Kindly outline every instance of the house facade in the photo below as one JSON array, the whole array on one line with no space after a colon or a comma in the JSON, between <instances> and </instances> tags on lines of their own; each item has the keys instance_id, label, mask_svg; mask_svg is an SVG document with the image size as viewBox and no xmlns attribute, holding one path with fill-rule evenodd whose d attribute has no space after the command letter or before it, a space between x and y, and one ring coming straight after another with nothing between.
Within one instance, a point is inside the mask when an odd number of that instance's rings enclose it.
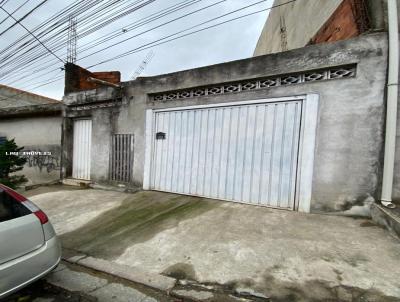
<instances>
[{"instance_id":1,"label":"house facade","mask_svg":"<svg viewBox=\"0 0 400 302\"><path fill-rule=\"evenodd\" d=\"M307 33L307 40L291 42L287 34L287 51L262 50L262 34L253 58L246 59L150 77L140 77L133 81L119 82L117 72L108 73L109 81L100 81L91 89L76 88L76 83L94 82L81 67L68 63L66 79L74 79L64 97L62 178L90 183L156 190L312 213L336 213L348 215L370 215L370 206L381 199L385 139L387 75L388 69L388 39L385 1L377 2L345 0L330 2L320 20ZM400 200L400 150L397 142L392 196L394 201ZM284 13L288 15L305 10L294 4L285 6ZM322 10L321 6L315 5L302 13L311 15L313 10ZM268 23L277 19L273 10ZM271 38L271 43L282 43Z\"/></svg>"},{"instance_id":2,"label":"house facade","mask_svg":"<svg viewBox=\"0 0 400 302\"><path fill-rule=\"evenodd\" d=\"M24 147L23 152L31 152L31 155L26 155L27 161L23 170L17 173L25 175L28 180L27 186L54 182L60 179L61 155L61 147L62 105L61 101L23 91L4 85L0 85L0 139L15 139L16 144L20 147Z\"/></svg>"},{"instance_id":3,"label":"house facade","mask_svg":"<svg viewBox=\"0 0 400 302\"><path fill-rule=\"evenodd\" d=\"M385 109L384 101L387 66L387 33L373 33L344 41L314 45L289 51L151 77L143 77L133 81L120 83L120 87L101 87L92 90L71 92L64 96L65 109L63 127L63 177L80 179L101 184L135 186L147 189L187 194L307 212L335 212L367 216L371 203L378 198L382 168L383 141Z\"/></svg>"}]
</instances>

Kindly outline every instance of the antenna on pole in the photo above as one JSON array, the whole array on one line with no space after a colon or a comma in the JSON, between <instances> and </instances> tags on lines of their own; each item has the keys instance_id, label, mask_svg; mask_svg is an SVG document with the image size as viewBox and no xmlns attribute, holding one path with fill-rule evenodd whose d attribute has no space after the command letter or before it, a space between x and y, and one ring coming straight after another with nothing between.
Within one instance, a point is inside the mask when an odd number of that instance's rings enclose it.
<instances>
[{"instance_id":1,"label":"antenna on pole","mask_svg":"<svg viewBox=\"0 0 400 302\"><path fill-rule=\"evenodd\" d=\"M69 19L68 35L67 48L67 63L73 63L73 65L76 61L77 51L76 52L77 44L77 18L70 14Z\"/></svg>"},{"instance_id":2,"label":"antenna on pole","mask_svg":"<svg viewBox=\"0 0 400 302\"><path fill-rule=\"evenodd\" d=\"M146 67L151 61L154 58L155 54L153 50L149 51L151 52L148 52L145 58L138 67L131 77L131 80L135 80L145 69Z\"/></svg>"}]
</instances>

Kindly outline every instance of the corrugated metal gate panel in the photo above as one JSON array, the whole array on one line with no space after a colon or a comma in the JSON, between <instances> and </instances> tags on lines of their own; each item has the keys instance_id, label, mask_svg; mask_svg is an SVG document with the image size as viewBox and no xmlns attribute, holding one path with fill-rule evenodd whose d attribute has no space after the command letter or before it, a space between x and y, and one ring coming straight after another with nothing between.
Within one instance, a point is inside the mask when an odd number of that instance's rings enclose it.
<instances>
[{"instance_id":1,"label":"corrugated metal gate panel","mask_svg":"<svg viewBox=\"0 0 400 302\"><path fill-rule=\"evenodd\" d=\"M294 209L297 162L301 115L301 101L258 104L159 112L155 113L155 133L162 132L166 133L165 139L155 139L151 178L151 188L157 190L251 203Z\"/></svg>"},{"instance_id":2,"label":"corrugated metal gate panel","mask_svg":"<svg viewBox=\"0 0 400 302\"><path fill-rule=\"evenodd\" d=\"M90 172L91 150L91 143L92 121L89 119L79 119L74 121L73 160L73 178L81 179L90 180Z\"/></svg>"},{"instance_id":3,"label":"corrugated metal gate panel","mask_svg":"<svg viewBox=\"0 0 400 302\"><path fill-rule=\"evenodd\" d=\"M131 179L132 168L133 158L133 134L116 134L112 136L112 149L110 161L110 180L114 181L129 182Z\"/></svg>"}]
</instances>

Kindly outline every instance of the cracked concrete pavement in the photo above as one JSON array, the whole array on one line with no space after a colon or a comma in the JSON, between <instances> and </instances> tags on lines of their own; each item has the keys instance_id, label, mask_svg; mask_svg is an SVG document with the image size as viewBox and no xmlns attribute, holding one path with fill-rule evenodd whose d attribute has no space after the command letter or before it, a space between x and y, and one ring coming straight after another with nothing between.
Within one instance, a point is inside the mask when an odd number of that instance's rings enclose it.
<instances>
[{"instance_id":1,"label":"cracked concrete pavement","mask_svg":"<svg viewBox=\"0 0 400 302\"><path fill-rule=\"evenodd\" d=\"M46 277L46 281L54 286L59 287L73 293L78 293L88 301L107 302L113 301L114 302L161 302L176 301L169 297L165 294L148 289L142 286L123 281L122 279L112 278L104 274L99 273L95 271L84 269L80 266L68 265L61 263L58 268Z\"/></svg>"},{"instance_id":2,"label":"cracked concrete pavement","mask_svg":"<svg viewBox=\"0 0 400 302\"><path fill-rule=\"evenodd\" d=\"M104 302L108 302L112 301L117 302L146 302L169 301L174 301L166 297L164 297L159 293L153 293L154 297L138 290L130 285L122 283L121 280L110 279L100 275L94 275L93 272L83 271L75 267L68 266L64 264L60 264L59 268L49 275L46 279L51 284L62 288L71 292L77 292L82 293L88 297L94 298L93 301Z\"/></svg>"},{"instance_id":3,"label":"cracked concrete pavement","mask_svg":"<svg viewBox=\"0 0 400 302\"><path fill-rule=\"evenodd\" d=\"M325 215L305 214L179 195L157 192L140 192L133 194L95 190L62 191L39 194L31 197L49 216L61 238L65 247L99 258L136 267L152 273L168 275L183 280L194 280L200 283L219 286L234 290L240 288L260 293L277 301L400 301L400 268L398 264L400 257L400 242L385 231L368 220Z\"/></svg>"}]
</instances>

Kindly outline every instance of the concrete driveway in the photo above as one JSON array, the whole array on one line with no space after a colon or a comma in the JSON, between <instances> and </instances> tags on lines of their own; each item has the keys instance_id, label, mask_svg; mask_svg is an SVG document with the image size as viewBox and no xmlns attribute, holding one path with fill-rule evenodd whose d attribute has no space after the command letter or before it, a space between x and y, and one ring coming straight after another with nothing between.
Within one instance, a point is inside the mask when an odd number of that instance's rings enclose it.
<instances>
[{"instance_id":1,"label":"concrete driveway","mask_svg":"<svg viewBox=\"0 0 400 302\"><path fill-rule=\"evenodd\" d=\"M57 231L61 236L64 247L78 251L100 258L139 267L148 271L209 284L219 284L229 288L242 288L257 291L281 301L400 301L400 242L385 231L368 220L334 216L306 214L158 192L140 192L133 194L96 190L62 190L55 192L42 193L31 197L49 216Z\"/></svg>"}]
</instances>

